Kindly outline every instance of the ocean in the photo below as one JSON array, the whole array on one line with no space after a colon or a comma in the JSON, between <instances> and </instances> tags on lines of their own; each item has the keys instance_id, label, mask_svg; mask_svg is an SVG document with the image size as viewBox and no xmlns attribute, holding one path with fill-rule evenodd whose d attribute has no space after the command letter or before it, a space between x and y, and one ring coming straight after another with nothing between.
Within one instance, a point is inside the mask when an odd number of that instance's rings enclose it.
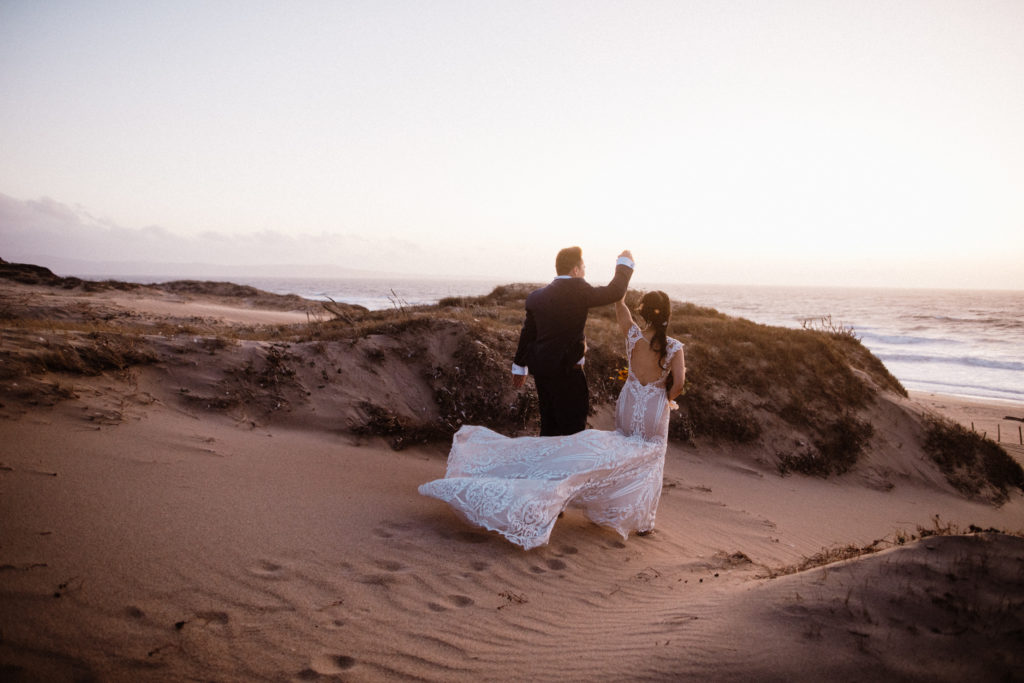
<instances>
[{"instance_id":1,"label":"ocean","mask_svg":"<svg viewBox=\"0 0 1024 683\"><path fill-rule=\"evenodd\" d=\"M852 328L865 346L875 354L908 390L1001 400L1024 403L1024 291L1008 291L706 286L663 286L672 298L688 301L760 323L799 328L804 322L830 316L833 324Z\"/></svg>"},{"instance_id":2,"label":"ocean","mask_svg":"<svg viewBox=\"0 0 1024 683\"><path fill-rule=\"evenodd\" d=\"M666 284L642 285L643 289L663 289L675 300L687 301L759 323L798 328L806 321L830 316L833 324L850 328L908 390L1024 403L1024 291L938 290ZM359 304L373 310L434 303L447 296L484 295L503 282L476 280L233 278L239 282L277 293L293 293L309 298Z\"/></svg>"}]
</instances>

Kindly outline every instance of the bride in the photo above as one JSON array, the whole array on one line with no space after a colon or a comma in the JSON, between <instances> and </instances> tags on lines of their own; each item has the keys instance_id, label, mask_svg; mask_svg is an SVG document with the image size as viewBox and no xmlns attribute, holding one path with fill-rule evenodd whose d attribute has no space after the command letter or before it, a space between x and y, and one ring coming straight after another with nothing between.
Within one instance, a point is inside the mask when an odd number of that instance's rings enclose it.
<instances>
[{"instance_id":1,"label":"bride","mask_svg":"<svg viewBox=\"0 0 1024 683\"><path fill-rule=\"evenodd\" d=\"M652 290L642 298L638 313L645 327L636 325L623 299L615 304L617 323L624 336L629 369L617 402L614 432L588 429L568 436L508 438L482 426L463 426L454 436L445 477L419 486L419 493L443 500L471 523L498 532L526 550L547 543L559 514L569 505L580 509L591 521L617 531L625 539L633 530L643 534L652 531L661 490L670 409L676 407L673 399L682 392L685 379L683 344L665 335L672 310L667 294Z\"/></svg>"}]
</instances>

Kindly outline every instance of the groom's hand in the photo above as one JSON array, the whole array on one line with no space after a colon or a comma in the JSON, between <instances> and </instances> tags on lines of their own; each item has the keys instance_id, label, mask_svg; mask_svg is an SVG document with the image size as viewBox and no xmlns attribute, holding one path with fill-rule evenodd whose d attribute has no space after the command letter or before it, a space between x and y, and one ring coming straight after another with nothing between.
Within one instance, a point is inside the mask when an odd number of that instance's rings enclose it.
<instances>
[{"instance_id":1,"label":"groom's hand","mask_svg":"<svg viewBox=\"0 0 1024 683\"><path fill-rule=\"evenodd\" d=\"M512 384L515 389L521 389L525 384L526 379L526 375L512 374Z\"/></svg>"},{"instance_id":2,"label":"groom's hand","mask_svg":"<svg viewBox=\"0 0 1024 683\"><path fill-rule=\"evenodd\" d=\"M629 258L630 260L634 260L631 251L627 249L622 252L619 256L620 258L623 257Z\"/></svg>"}]
</instances>

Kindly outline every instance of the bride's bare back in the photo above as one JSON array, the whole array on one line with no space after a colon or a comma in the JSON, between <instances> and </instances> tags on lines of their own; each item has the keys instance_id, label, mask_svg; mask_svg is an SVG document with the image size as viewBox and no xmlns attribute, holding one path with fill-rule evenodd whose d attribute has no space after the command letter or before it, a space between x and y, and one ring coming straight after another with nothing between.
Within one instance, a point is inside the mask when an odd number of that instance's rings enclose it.
<instances>
[{"instance_id":1,"label":"bride's bare back","mask_svg":"<svg viewBox=\"0 0 1024 683\"><path fill-rule=\"evenodd\" d=\"M660 355L651 348L650 339L650 331L642 334L642 339L637 341L633 349L630 366L634 375L641 384L648 385L660 379L663 372L663 367L659 365ZM668 363L668 358L661 362Z\"/></svg>"},{"instance_id":2,"label":"bride's bare back","mask_svg":"<svg viewBox=\"0 0 1024 683\"><path fill-rule=\"evenodd\" d=\"M683 390L685 379L685 364L682 352L682 345L677 342L667 343L664 357L650 346L654 333L650 328L642 330L635 323L623 299L616 303L616 321L627 340L628 358L631 374L640 385L647 386L660 382L663 388L667 390L668 398L673 399ZM672 385L666 388L660 380L666 379L670 371L672 376Z\"/></svg>"}]
</instances>

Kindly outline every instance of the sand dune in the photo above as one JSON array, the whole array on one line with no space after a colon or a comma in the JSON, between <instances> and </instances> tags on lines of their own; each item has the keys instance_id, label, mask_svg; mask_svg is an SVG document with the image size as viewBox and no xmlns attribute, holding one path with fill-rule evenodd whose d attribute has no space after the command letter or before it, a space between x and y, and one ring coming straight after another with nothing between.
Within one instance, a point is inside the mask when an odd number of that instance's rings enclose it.
<instances>
[{"instance_id":1,"label":"sand dune","mask_svg":"<svg viewBox=\"0 0 1024 683\"><path fill-rule=\"evenodd\" d=\"M842 477L779 476L775 468L725 447L671 445L656 533L624 541L570 511L558 522L549 545L526 553L495 535L467 526L440 502L417 495L416 486L443 474L446 452L443 445L393 450L383 441L316 424L250 422L172 398L182 382L202 383L202 363L190 374L155 367L74 379L74 399L6 411L0 425L0 674L2 680L446 680L1014 680L1024 672L1024 539L998 533L921 537L921 530L979 527L1024 532L1024 498L1017 494L1001 507L965 499L943 483L914 473L913 458L890 457L886 486L875 486L874 463ZM787 571L818 552L849 546L871 546L875 552L793 573ZM611 422L605 411L593 419L599 428ZM241 309L228 320L254 315Z\"/></svg>"},{"instance_id":2,"label":"sand dune","mask_svg":"<svg viewBox=\"0 0 1024 683\"><path fill-rule=\"evenodd\" d=\"M416 486L444 469L442 451L394 451L299 431L248 429L154 405L129 409L124 424L95 426L68 404L47 415L2 424L4 442L22 445L4 456L2 580L5 613L0 651L6 672L32 680L71 680L88 672L102 679L309 680L316 674L346 673L361 681L400 677L452 680L502 679L514 671L532 679L665 679L682 674L725 680L751 677L813 680L826 673L876 672L947 681L1018 671L1024 541L1006 536L931 538L843 564L774 579L757 578L834 544L861 544L935 522L1021 527L1020 500L998 509L921 488L894 495L854 485L753 473L738 464L673 448L666 471L667 484L654 536L623 541L569 511L547 547L524 553L496 536L466 526L442 505L416 495Z\"/></svg>"}]
</instances>

